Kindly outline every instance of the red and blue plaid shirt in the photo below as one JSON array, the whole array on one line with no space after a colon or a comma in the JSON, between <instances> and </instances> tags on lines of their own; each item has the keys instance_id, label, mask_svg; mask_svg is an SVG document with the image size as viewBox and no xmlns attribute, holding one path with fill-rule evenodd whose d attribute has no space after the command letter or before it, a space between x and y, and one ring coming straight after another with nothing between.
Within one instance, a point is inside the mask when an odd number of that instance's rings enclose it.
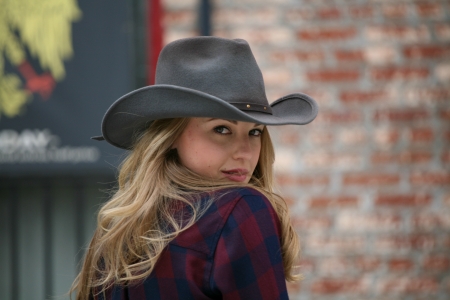
<instances>
[{"instance_id":1,"label":"red and blue plaid shirt","mask_svg":"<svg viewBox=\"0 0 450 300\"><path fill-rule=\"evenodd\" d=\"M164 300L183 299L231 299L235 300L244 299L288 299L280 245L280 226L276 213L267 198L255 190L248 188L236 188L226 193L211 205L206 212L194 225L183 232L167 246L151 275L141 283L127 286L115 286L106 292L106 298L115 300L136 299L160 299ZM104 299L102 295L98 295L98 299Z\"/></svg>"}]
</instances>

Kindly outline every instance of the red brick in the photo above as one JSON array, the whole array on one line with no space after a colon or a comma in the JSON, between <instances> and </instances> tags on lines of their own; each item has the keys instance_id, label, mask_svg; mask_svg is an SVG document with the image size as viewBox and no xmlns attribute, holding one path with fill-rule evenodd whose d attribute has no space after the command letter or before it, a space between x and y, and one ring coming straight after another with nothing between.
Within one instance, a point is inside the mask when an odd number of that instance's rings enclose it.
<instances>
[{"instance_id":1,"label":"red brick","mask_svg":"<svg viewBox=\"0 0 450 300\"><path fill-rule=\"evenodd\" d=\"M441 17L443 14L444 10L441 4L436 3L432 3L428 2L430 3L420 3L416 4L416 8L417 14L421 17Z\"/></svg>"},{"instance_id":2,"label":"red brick","mask_svg":"<svg viewBox=\"0 0 450 300\"><path fill-rule=\"evenodd\" d=\"M426 194L412 193L414 194L382 194L378 195L375 199L375 205L380 206L396 206L409 207L422 206L430 204L432 199L430 195Z\"/></svg>"},{"instance_id":3,"label":"red brick","mask_svg":"<svg viewBox=\"0 0 450 300\"><path fill-rule=\"evenodd\" d=\"M418 185L449 185L450 183L450 173L447 171L437 171L433 172L431 171L428 171L424 172L416 172L412 174L411 173L410 180L411 184Z\"/></svg>"},{"instance_id":4,"label":"red brick","mask_svg":"<svg viewBox=\"0 0 450 300\"><path fill-rule=\"evenodd\" d=\"M416 151L414 152L406 151L399 154L395 154L391 152L379 152L372 154L371 159L372 164L409 164L426 163L430 162L432 158L432 154L429 152L420 152Z\"/></svg>"},{"instance_id":5,"label":"red brick","mask_svg":"<svg viewBox=\"0 0 450 300\"><path fill-rule=\"evenodd\" d=\"M390 4L386 5L383 5L382 10L384 16L388 18L402 18L406 17L408 12L408 8L406 4Z\"/></svg>"},{"instance_id":6,"label":"red brick","mask_svg":"<svg viewBox=\"0 0 450 300\"><path fill-rule=\"evenodd\" d=\"M449 120L450 122L450 109L445 109L441 110L439 114L440 118L444 120Z\"/></svg>"},{"instance_id":7,"label":"red brick","mask_svg":"<svg viewBox=\"0 0 450 300\"><path fill-rule=\"evenodd\" d=\"M413 59L423 59L425 58L432 59L447 58L450 54L450 48L446 45L412 45L410 46L405 46L403 50L403 55L408 58Z\"/></svg>"},{"instance_id":8,"label":"red brick","mask_svg":"<svg viewBox=\"0 0 450 300\"><path fill-rule=\"evenodd\" d=\"M385 90L381 90L377 89L378 90L371 90L365 91L361 90L345 91L340 92L340 100L346 104L364 104L364 105L385 100L388 98L388 94Z\"/></svg>"},{"instance_id":9,"label":"red brick","mask_svg":"<svg viewBox=\"0 0 450 300\"><path fill-rule=\"evenodd\" d=\"M383 293L396 293L400 294L427 293L433 293L437 291L439 287L439 283L437 279L431 278L426 278L418 277L413 278L409 277L404 277L386 278L380 279L378 284L379 290Z\"/></svg>"},{"instance_id":10,"label":"red brick","mask_svg":"<svg viewBox=\"0 0 450 300\"><path fill-rule=\"evenodd\" d=\"M270 57L272 61L277 62L291 62L294 60L296 60L304 62L319 62L324 60L325 56L325 54L321 51L305 51L300 50L296 51L276 51L270 54Z\"/></svg>"},{"instance_id":11,"label":"red brick","mask_svg":"<svg viewBox=\"0 0 450 300\"><path fill-rule=\"evenodd\" d=\"M339 28L335 27L330 27L328 28L314 28L299 30L297 34L298 39L302 41L315 42L326 41L347 40L351 39L355 37L357 33L356 29L353 27L343 27Z\"/></svg>"},{"instance_id":12,"label":"red brick","mask_svg":"<svg viewBox=\"0 0 450 300\"><path fill-rule=\"evenodd\" d=\"M409 270L414 266L414 262L410 259L403 258L396 258L389 260L388 265L390 271L405 271Z\"/></svg>"},{"instance_id":13,"label":"red brick","mask_svg":"<svg viewBox=\"0 0 450 300\"><path fill-rule=\"evenodd\" d=\"M389 109L377 110L374 115L374 121L380 121L401 122L410 122L423 120L427 120L429 117L429 113L422 109L418 109L415 108L411 109Z\"/></svg>"},{"instance_id":14,"label":"red brick","mask_svg":"<svg viewBox=\"0 0 450 300\"><path fill-rule=\"evenodd\" d=\"M343 112L335 111L322 111L318 116L316 120L317 123L326 123L335 124L337 123L346 124L358 122L361 122L363 117L361 112L352 110L347 110L349 111L341 111Z\"/></svg>"},{"instance_id":15,"label":"red brick","mask_svg":"<svg viewBox=\"0 0 450 300\"><path fill-rule=\"evenodd\" d=\"M427 78L430 74L429 68L423 67L402 67L399 66L395 67L388 67L373 69L371 72L371 78L374 80L384 81L401 80L403 81L408 80L422 79Z\"/></svg>"},{"instance_id":16,"label":"red brick","mask_svg":"<svg viewBox=\"0 0 450 300\"><path fill-rule=\"evenodd\" d=\"M422 42L430 40L430 34L426 25L422 25L418 27L414 27L398 25L380 25L378 26L368 26L366 29L366 34L368 39L374 41L384 41L407 42Z\"/></svg>"},{"instance_id":17,"label":"red brick","mask_svg":"<svg viewBox=\"0 0 450 300\"><path fill-rule=\"evenodd\" d=\"M193 22L195 22L196 16L190 9L188 10L179 10L175 11L171 10L164 13L163 22L165 26L180 26L186 24L190 24Z\"/></svg>"},{"instance_id":18,"label":"red brick","mask_svg":"<svg viewBox=\"0 0 450 300\"><path fill-rule=\"evenodd\" d=\"M423 268L427 270L443 271L447 271L450 270L450 260L448 256L440 255L435 255L425 259L423 263Z\"/></svg>"},{"instance_id":19,"label":"red brick","mask_svg":"<svg viewBox=\"0 0 450 300\"><path fill-rule=\"evenodd\" d=\"M361 145L366 143L367 142L368 132L364 129L362 128L358 129L352 128L348 128L350 129L345 129L341 130L338 136L338 141L343 145Z\"/></svg>"},{"instance_id":20,"label":"red brick","mask_svg":"<svg viewBox=\"0 0 450 300\"><path fill-rule=\"evenodd\" d=\"M434 133L432 128L412 128L409 133L409 137L410 141L415 142L428 142L433 141L434 137Z\"/></svg>"},{"instance_id":21,"label":"red brick","mask_svg":"<svg viewBox=\"0 0 450 300\"><path fill-rule=\"evenodd\" d=\"M351 173L343 175L343 184L346 185L365 185L363 186L391 185L397 184L400 182L400 178L398 174L382 173Z\"/></svg>"},{"instance_id":22,"label":"red brick","mask_svg":"<svg viewBox=\"0 0 450 300\"><path fill-rule=\"evenodd\" d=\"M368 287L364 281L361 278L355 279L338 278L340 279L324 279L318 280L312 283L311 287L311 291L313 294L330 295L342 293L352 294L353 293L360 293L366 291Z\"/></svg>"},{"instance_id":23,"label":"red brick","mask_svg":"<svg viewBox=\"0 0 450 300\"><path fill-rule=\"evenodd\" d=\"M333 19L338 19L340 18L342 14L340 10L338 8L334 7L328 7L326 8L318 9L316 13L317 18L325 20Z\"/></svg>"},{"instance_id":24,"label":"red brick","mask_svg":"<svg viewBox=\"0 0 450 300\"><path fill-rule=\"evenodd\" d=\"M373 16L374 12L374 10L373 6L365 5L367 6L354 6L349 8L349 10L351 17L356 18L368 19Z\"/></svg>"},{"instance_id":25,"label":"red brick","mask_svg":"<svg viewBox=\"0 0 450 300\"><path fill-rule=\"evenodd\" d=\"M441 161L446 164L450 163L450 150L446 150L448 151L444 151L441 155Z\"/></svg>"},{"instance_id":26,"label":"red brick","mask_svg":"<svg viewBox=\"0 0 450 300\"><path fill-rule=\"evenodd\" d=\"M357 61L359 62L364 60L364 52L361 50L336 50L334 53L336 60L344 62L353 61Z\"/></svg>"},{"instance_id":27,"label":"red brick","mask_svg":"<svg viewBox=\"0 0 450 300\"><path fill-rule=\"evenodd\" d=\"M277 183L283 186L296 185L304 186L327 185L329 184L330 180L328 175L322 175L318 174L312 175L302 175L282 174L277 174L275 177Z\"/></svg>"},{"instance_id":28,"label":"red brick","mask_svg":"<svg viewBox=\"0 0 450 300\"><path fill-rule=\"evenodd\" d=\"M329 196L323 195L325 196L316 196L311 198L309 202L309 208L315 209L334 208L342 208L355 207L357 206L359 202L358 197L354 196L342 196L344 195L336 196Z\"/></svg>"},{"instance_id":29,"label":"red brick","mask_svg":"<svg viewBox=\"0 0 450 300\"><path fill-rule=\"evenodd\" d=\"M326 83L329 82L339 82L356 81L360 79L361 75L360 71L356 70L357 69L352 70L334 69L321 69L323 70L307 71L306 73L306 77L309 81Z\"/></svg>"}]
</instances>

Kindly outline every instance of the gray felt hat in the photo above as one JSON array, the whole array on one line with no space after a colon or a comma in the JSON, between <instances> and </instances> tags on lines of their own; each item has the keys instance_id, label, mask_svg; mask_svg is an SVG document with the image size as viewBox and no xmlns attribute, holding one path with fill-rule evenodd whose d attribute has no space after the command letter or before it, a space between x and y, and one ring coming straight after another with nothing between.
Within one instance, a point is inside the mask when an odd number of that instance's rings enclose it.
<instances>
[{"instance_id":1,"label":"gray felt hat","mask_svg":"<svg viewBox=\"0 0 450 300\"><path fill-rule=\"evenodd\" d=\"M267 125L306 124L312 121L318 113L318 106L314 99L301 93L287 95L269 104L266 95L262 74L247 42L241 39L230 40L222 38L202 36L177 40L168 44L162 49L157 63L155 84L138 89L123 96L113 103L104 116L102 123L102 136L94 139L105 140L115 146L125 149L131 149L136 136L148 127L153 120L166 118L189 117L209 117L249 122Z\"/></svg>"}]
</instances>

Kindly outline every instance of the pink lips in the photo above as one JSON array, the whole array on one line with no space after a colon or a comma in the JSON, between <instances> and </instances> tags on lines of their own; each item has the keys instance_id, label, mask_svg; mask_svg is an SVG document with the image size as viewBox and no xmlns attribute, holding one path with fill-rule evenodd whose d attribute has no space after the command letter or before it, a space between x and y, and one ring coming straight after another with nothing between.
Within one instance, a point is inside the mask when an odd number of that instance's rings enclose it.
<instances>
[{"instance_id":1,"label":"pink lips","mask_svg":"<svg viewBox=\"0 0 450 300\"><path fill-rule=\"evenodd\" d=\"M232 169L228 170L222 171L226 178L232 181L239 182L243 182L247 179L248 171L245 169Z\"/></svg>"}]
</instances>

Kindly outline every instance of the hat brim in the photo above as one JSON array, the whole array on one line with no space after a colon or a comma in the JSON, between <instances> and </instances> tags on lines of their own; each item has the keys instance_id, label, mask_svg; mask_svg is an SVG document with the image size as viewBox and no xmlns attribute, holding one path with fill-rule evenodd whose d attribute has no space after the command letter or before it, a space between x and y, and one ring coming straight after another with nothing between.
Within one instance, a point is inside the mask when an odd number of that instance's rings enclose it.
<instances>
[{"instance_id":1,"label":"hat brim","mask_svg":"<svg viewBox=\"0 0 450 300\"><path fill-rule=\"evenodd\" d=\"M207 117L249 122L267 125L279 125L294 124L301 125L309 123L317 116L318 108L316 101L307 95L298 93L285 96L271 103L272 114L250 111L243 111L221 99L206 93L191 89L177 86L160 84L141 88L125 95L118 99L107 111L102 122L102 130L103 138L112 145L125 149L131 149L133 145L133 140L135 136L147 128L153 120L168 118L193 117Z\"/></svg>"}]
</instances>

